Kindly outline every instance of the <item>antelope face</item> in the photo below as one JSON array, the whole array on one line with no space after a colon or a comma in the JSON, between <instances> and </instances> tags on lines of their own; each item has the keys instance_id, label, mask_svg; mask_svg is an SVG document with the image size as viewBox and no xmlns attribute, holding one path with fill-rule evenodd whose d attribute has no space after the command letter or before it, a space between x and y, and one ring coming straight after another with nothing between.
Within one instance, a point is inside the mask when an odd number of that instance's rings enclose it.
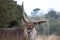
<instances>
[{"instance_id":1,"label":"antelope face","mask_svg":"<svg viewBox=\"0 0 60 40\"><path fill-rule=\"evenodd\" d=\"M28 22L30 23L25 23L25 25L27 29L28 30L33 29L34 25L35 24Z\"/></svg>"},{"instance_id":2,"label":"antelope face","mask_svg":"<svg viewBox=\"0 0 60 40\"><path fill-rule=\"evenodd\" d=\"M30 22L24 22L24 24L26 28L28 34L29 36L32 31L34 27L34 23Z\"/></svg>"}]
</instances>

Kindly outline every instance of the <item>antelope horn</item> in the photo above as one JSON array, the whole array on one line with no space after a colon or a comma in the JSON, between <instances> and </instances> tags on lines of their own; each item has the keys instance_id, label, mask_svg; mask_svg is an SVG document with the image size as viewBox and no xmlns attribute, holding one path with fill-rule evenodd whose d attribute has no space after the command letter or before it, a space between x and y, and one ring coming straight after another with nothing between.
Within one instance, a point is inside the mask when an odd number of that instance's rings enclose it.
<instances>
[{"instance_id":1,"label":"antelope horn","mask_svg":"<svg viewBox=\"0 0 60 40\"><path fill-rule=\"evenodd\" d=\"M24 6L22 1L23 13L23 18L25 22L29 22L29 19L28 21L27 16L25 12L24 11Z\"/></svg>"},{"instance_id":2,"label":"antelope horn","mask_svg":"<svg viewBox=\"0 0 60 40\"><path fill-rule=\"evenodd\" d=\"M34 20L28 19L26 13L24 11L24 6L22 1L23 13L24 21L27 22L39 23L43 23L47 21L44 17L42 20Z\"/></svg>"}]
</instances>

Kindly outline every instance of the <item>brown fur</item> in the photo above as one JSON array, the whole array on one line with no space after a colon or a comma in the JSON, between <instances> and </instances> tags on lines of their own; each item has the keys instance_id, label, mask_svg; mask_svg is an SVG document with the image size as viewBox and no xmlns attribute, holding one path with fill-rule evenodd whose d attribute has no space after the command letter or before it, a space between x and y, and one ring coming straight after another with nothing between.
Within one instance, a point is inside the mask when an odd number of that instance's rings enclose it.
<instances>
[{"instance_id":1,"label":"brown fur","mask_svg":"<svg viewBox=\"0 0 60 40\"><path fill-rule=\"evenodd\" d=\"M0 40L25 40L24 34L24 30L22 30L15 28L0 28Z\"/></svg>"}]
</instances>

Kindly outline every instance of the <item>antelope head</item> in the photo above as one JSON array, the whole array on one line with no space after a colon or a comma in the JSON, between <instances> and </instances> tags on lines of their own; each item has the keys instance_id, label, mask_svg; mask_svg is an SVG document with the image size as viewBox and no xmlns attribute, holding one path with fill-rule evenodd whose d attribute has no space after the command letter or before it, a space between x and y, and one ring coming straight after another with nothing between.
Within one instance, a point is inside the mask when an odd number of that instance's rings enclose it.
<instances>
[{"instance_id":1,"label":"antelope head","mask_svg":"<svg viewBox=\"0 0 60 40\"><path fill-rule=\"evenodd\" d=\"M46 22L46 20L36 20L32 21L28 19L28 16L27 18L25 11L24 13L24 8L23 11L23 17L22 21L27 30L31 30L26 32L29 34L30 34L30 33L35 26L36 25Z\"/></svg>"},{"instance_id":2,"label":"antelope head","mask_svg":"<svg viewBox=\"0 0 60 40\"><path fill-rule=\"evenodd\" d=\"M23 21L22 19L24 26L25 26L27 30L31 30L27 32L29 33L27 34L29 34L35 26L36 25L38 25L42 23L46 22L46 20L38 20L34 21L36 20L33 21L29 20L26 15L27 14L23 13Z\"/></svg>"}]
</instances>

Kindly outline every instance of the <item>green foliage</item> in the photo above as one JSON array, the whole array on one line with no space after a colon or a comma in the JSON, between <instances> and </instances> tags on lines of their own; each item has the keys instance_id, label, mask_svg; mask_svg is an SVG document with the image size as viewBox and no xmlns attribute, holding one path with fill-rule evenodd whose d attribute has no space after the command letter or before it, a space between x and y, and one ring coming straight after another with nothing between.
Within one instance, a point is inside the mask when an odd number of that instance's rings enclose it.
<instances>
[{"instance_id":1,"label":"green foliage","mask_svg":"<svg viewBox=\"0 0 60 40\"><path fill-rule=\"evenodd\" d=\"M17 4L15 1L11 0L0 0L0 28L4 28L9 27L9 26L12 21L16 21L17 23L16 27L17 26L20 26L21 28L22 21L21 23L22 13L22 6L18 5Z\"/></svg>"},{"instance_id":2,"label":"green foliage","mask_svg":"<svg viewBox=\"0 0 60 40\"><path fill-rule=\"evenodd\" d=\"M50 11L46 14L47 19L48 18L56 18L57 14L56 16L56 11L52 10Z\"/></svg>"},{"instance_id":3,"label":"green foliage","mask_svg":"<svg viewBox=\"0 0 60 40\"><path fill-rule=\"evenodd\" d=\"M37 29L40 34L43 35L49 35L53 34L60 35L60 18L59 20L60 17L60 15L58 14L59 13L53 10L50 11L45 15L48 21L46 22L48 23L44 23L47 25L42 25L42 24L37 28L39 29ZM58 17L57 15L58 15L59 15Z\"/></svg>"},{"instance_id":4,"label":"green foliage","mask_svg":"<svg viewBox=\"0 0 60 40\"><path fill-rule=\"evenodd\" d=\"M33 9L31 13L33 17L34 16L39 16L37 14L39 10L40 12L40 9L38 8L34 8L36 9Z\"/></svg>"}]
</instances>

